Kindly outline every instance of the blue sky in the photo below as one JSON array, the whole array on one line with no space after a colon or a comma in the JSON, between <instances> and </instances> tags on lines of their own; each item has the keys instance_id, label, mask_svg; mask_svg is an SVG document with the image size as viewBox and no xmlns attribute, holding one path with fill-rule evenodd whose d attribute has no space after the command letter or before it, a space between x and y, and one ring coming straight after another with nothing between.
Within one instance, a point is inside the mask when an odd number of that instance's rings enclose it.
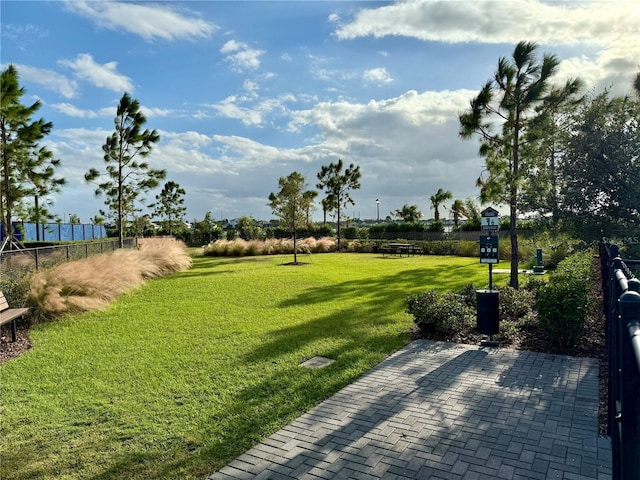
<instances>
[{"instance_id":1,"label":"blue sky","mask_svg":"<svg viewBox=\"0 0 640 480\"><path fill-rule=\"evenodd\" d=\"M635 1L592 2L480 1L333 2L329 1L203 1L118 3L101 1L1 1L1 36L0 65L16 64L27 93L25 102L41 100L40 115L55 126L44 142L63 163L60 172L69 183L54 199L53 211L63 218L76 213L84 223L104 208L104 199L93 196L94 187L83 182L84 173L92 167L103 170L101 147L112 132L116 106L125 90L140 101L149 127L160 132L161 140L147 160L155 168L167 169L167 180L177 181L186 191L187 220L202 219L208 210L217 219L250 215L258 219L274 218L267 204L270 192L278 191L278 178L298 170L314 189L320 167L340 159L361 166L361 189L351 193L357 205L348 208L347 216L374 219L379 198L381 218L406 204L417 205L427 219L433 215L428 199L440 188L452 191L454 198L478 197L475 181L484 168L477 141L459 139L457 117L494 71L499 57L509 56L518 40L536 41L542 52L555 53L562 60L557 82L580 75L590 92L610 88L615 94L629 92L633 77L640 69L640 4ZM149 204L160 189L146 195ZM323 218L319 207L314 218Z\"/></svg>"}]
</instances>

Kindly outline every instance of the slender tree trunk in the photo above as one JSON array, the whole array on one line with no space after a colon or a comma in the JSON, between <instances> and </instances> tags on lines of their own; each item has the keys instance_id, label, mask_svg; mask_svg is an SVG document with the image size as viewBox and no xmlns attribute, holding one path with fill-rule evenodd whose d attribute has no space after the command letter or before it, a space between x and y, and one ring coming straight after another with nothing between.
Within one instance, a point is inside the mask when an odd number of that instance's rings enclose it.
<instances>
[{"instance_id":1,"label":"slender tree trunk","mask_svg":"<svg viewBox=\"0 0 640 480\"><path fill-rule=\"evenodd\" d=\"M518 266L519 253L518 250L517 224L517 208L518 186L519 164L519 130L520 126L519 121L519 112L517 112L514 124L513 151L513 177L510 186L510 229L511 251L510 282L510 286L515 289L519 289Z\"/></svg>"},{"instance_id":2,"label":"slender tree trunk","mask_svg":"<svg viewBox=\"0 0 640 480\"><path fill-rule=\"evenodd\" d=\"M11 217L12 215L11 208L10 191L9 164L8 160L5 155L3 159L4 179L3 177L4 191L4 213L4 219L3 219L6 229L5 233L6 237L10 239L10 242L13 238L13 230L11 224Z\"/></svg>"},{"instance_id":3,"label":"slender tree trunk","mask_svg":"<svg viewBox=\"0 0 640 480\"><path fill-rule=\"evenodd\" d=\"M2 205L3 222L6 229L5 234L7 238L11 241L13 240L13 230L11 224L11 218L12 214L10 192L10 174L9 176L10 166L9 155L6 146L8 142L8 138L4 122L2 128L2 155L3 179L2 198L0 198L0 202Z\"/></svg>"},{"instance_id":4,"label":"slender tree trunk","mask_svg":"<svg viewBox=\"0 0 640 480\"><path fill-rule=\"evenodd\" d=\"M293 236L293 240L294 258L294 264L297 264L297 239L296 230L294 227Z\"/></svg>"},{"instance_id":5,"label":"slender tree trunk","mask_svg":"<svg viewBox=\"0 0 640 480\"><path fill-rule=\"evenodd\" d=\"M124 248L124 242L123 229L124 225L123 210L123 195L122 168L120 167L119 179L118 200L118 230L119 248Z\"/></svg>"},{"instance_id":6,"label":"slender tree trunk","mask_svg":"<svg viewBox=\"0 0 640 480\"><path fill-rule=\"evenodd\" d=\"M340 199L338 199L337 212L337 249L339 253L341 250L341 241L340 220Z\"/></svg>"}]
</instances>

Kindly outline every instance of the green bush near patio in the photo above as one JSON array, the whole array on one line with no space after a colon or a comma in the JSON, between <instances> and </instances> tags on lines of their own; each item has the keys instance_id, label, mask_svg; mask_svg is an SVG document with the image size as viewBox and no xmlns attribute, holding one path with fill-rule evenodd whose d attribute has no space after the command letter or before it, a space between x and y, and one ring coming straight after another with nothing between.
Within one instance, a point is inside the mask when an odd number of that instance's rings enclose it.
<instances>
[{"instance_id":1,"label":"green bush near patio","mask_svg":"<svg viewBox=\"0 0 640 480\"><path fill-rule=\"evenodd\" d=\"M17 358L2 364L0 474L1 479L187 479L204 478L264 438L351 382L408 342L412 319L403 311L406 296L436 287L441 292L461 289L466 284L486 285L488 270L475 259L431 256L400 257L347 253L303 255L304 266L287 266L289 255L250 257L196 257L190 270L151 280L114 300L104 311L94 311L35 326L31 331L32 348ZM324 369L309 370L298 365L317 354L337 360Z\"/></svg>"},{"instance_id":2,"label":"green bush near patio","mask_svg":"<svg viewBox=\"0 0 640 480\"><path fill-rule=\"evenodd\" d=\"M540 326L548 335L556 341L560 348L565 349L576 344L584 333L587 316L593 299L590 294L589 287L594 265L593 257L594 253L591 249L574 253L559 263L557 269L550 277L548 283L540 288L537 303L540 316Z\"/></svg>"}]
</instances>

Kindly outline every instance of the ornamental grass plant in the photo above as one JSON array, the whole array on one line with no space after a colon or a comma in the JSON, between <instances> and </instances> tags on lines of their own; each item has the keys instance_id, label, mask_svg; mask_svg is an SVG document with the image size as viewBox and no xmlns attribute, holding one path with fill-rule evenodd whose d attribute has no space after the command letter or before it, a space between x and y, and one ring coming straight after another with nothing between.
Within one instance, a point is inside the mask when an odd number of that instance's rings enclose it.
<instances>
[{"instance_id":1,"label":"ornamental grass plant","mask_svg":"<svg viewBox=\"0 0 640 480\"><path fill-rule=\"evenodd\" d=\"M203 247L203 254L207 256L231 256L240 257L244 256L267 255L293 254L293 241L291 238L258 240L246 240L238 238L233 240L217 240ZM327 237L323 237L319 239L312 237L296 240L296 246L298 253L324 253L334 251L336 247L336 243L334 239Z\"/></svg>"},{"instance_id":2,"label":"ornamental grass plant","mask_svg":"<svg viewBox=\"0 0 640 480\"><path fill-rule=\"evenodd\" d=\"M183 243L170 239L142 239L136 249L120 249L109 253L91 256L81 260L61 264L53 268L35 273L31 276L28 303L34 306L36 316L42 319L58 317L67 314L75 314L87 311L105 308L116 297L139 286L147 280L157 278L188 269L191 264L191 259Z\"/></svg>"}]
</instances>

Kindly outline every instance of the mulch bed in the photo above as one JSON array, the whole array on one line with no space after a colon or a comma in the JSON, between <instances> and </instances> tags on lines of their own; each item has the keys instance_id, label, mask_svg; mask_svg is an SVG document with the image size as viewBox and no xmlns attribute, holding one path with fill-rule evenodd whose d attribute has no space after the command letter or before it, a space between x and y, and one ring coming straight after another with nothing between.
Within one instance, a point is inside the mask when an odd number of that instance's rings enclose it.
<instances>
[{"instance_id":1,"label":"mulch bed","mask_svg":"<svg viewBox=\"0 0 640 480\"><path fill-rule=\"evenodd\" d=\"M9 324L2 326L0 332L0 363L2 363L18 356L22 353L31 348L31 343L28 334L28 323L24 320L17 323L16 339L15 343L11 341L11 325Z\"/></svg>"}]
</instances>

